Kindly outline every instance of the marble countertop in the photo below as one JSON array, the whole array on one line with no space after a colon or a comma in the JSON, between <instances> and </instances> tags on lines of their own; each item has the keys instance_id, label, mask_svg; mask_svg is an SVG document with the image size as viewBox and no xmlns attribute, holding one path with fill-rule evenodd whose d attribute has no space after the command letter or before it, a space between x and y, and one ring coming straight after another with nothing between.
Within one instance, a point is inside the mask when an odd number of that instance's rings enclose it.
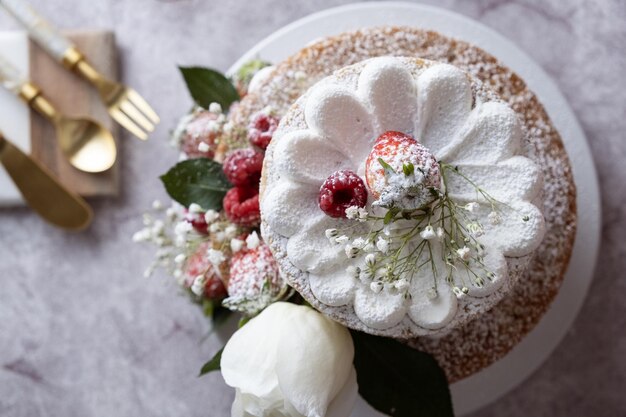
<instances>
[{"instance_id":1,"label":"marble countertop","mask_svg":"<svg viewBox=\"0 0 626 417\"><path fill-rule=\"evenodd\" d=\"M0 415L13 417L62 416L68 417L125 416L228 416L233 394L217 373L197 379L198 368L220 347L219 337L207 337L208 326L198 309L176 294L175 286L164 275L145 279L142 274L152 257L151 249L131 243L132 233L141 227L141 215L156 197L167 201L157 178L177 159L165 140L169 130L190 102L175 66L196 64L225 69L256 42L287 23L318 10L348 2L337 0L298 2L290 0L225 1L205 0L55 0L30 0L45 15L65 28L94 27L115 30L120 51L123 79L141 92L162 116L162 123L148 144L124 136L120 153L124 188L119 198L92 201L97 217L92 227L82 234L68 234L49 227L26 208L0 209ZM599 173L602 192L603 235L600 261L586 303L569 333L545 364L517 389L472 416L614 416L626 413L626 282L623 278L626 267L626 172L623 162L626 158L626 3L622 0L571 1L545 0L442 0L427 1L477 19L516 42L554 78L570 102L586 131ZM3 12L0 16L0 31L17 27Z\"/></svg>"}]
</instances>

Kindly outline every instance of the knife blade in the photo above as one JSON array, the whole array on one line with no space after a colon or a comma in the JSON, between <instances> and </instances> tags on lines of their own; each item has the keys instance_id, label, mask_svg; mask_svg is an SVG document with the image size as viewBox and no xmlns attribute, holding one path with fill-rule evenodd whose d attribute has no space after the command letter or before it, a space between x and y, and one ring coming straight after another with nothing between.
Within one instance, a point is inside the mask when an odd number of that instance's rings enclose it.
<instances>
[{"instance_id":1,"label":"knife blade","mask_svg":"<svg viewBox=\"0 0 626 417\"><path fill-rule=\"evenodd\" d=\"M30 207L48 222L63 229L74 230L81 230L85 228L91 223L93 216L92 209L81 197L69 190L59 182L53 176L47 169L23 152L0 133L0 161Z\"/></svg>"}]
</instances>

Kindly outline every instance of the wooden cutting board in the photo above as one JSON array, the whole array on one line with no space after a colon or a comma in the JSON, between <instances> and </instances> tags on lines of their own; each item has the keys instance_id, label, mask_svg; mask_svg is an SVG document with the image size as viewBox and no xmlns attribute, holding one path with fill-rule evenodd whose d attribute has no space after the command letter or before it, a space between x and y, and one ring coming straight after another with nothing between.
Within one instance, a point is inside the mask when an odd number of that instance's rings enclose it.
<instances>
[{"instance_id":1,"label":"wooden cutting board","mask_svg":"<svg viewBox=\"0 0 626 417\"><path fill-rule=\"evenodd\" d=\"M31 112L31 154L56 174L60 181L71 189L86 197L103 196L117 196L119 189L119 162L120 156L119 129L109 116L95 88L78 76L70 72L51 58L40 48L31 41L29 46L30 50L30 72L31 80L42 89L44 94L61 113L73 116L86 116L98 121L112 133L118 146L118 160L112 168L102 173L93 174L80 171L71 166L58 147L54 128L48 121L35 112ZM114 34L109 31L79 30L63 32L71 39L97 70L114 81L118 78L117 57Z\"/></svg>"}]
</instances>

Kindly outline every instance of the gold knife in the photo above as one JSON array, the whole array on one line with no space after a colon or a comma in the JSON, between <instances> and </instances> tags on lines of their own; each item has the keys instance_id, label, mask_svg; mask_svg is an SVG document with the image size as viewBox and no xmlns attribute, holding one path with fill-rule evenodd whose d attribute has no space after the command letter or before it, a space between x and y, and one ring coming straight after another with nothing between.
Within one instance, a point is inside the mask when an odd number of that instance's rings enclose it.
<instances>
[{"instance_id":1,"label":"gold knife","mask_svg":"<svg viewBox=\"0 0 626 417\"><path fill-rule=\"evenodd\" d=\"M81 230L87 227L92 221L93 213L89 205L79 196L69 190L56 180L49 171L18 148L0 133L0 162L4 167L28 204L43 218L54 225L69 230Z\"/></svg>"}]
</instances>

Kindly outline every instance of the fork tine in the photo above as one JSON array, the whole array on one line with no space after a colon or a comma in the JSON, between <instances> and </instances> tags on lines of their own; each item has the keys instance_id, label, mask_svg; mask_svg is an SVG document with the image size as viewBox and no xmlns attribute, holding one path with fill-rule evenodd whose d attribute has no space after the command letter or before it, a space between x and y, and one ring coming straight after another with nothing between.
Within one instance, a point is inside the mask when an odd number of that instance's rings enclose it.
<instances>
[{"instance_id":1,"label":"fork tine","mask_svg":"<svg viewBox=\"0 0 626 417\"><path fill-rule=\"evenodd\" d=\"M154 126L141 112L137 110L133 103L127 100L122 100L119 105L120 109L132 120L136 123L144 130L150 132L154 131Z\"/></svg>"},{"instance_id":2,"label":"fork tine","mask_svg":"<svg viewBox=\"0 0 626 417\"><path fill-rule=\"evenodd\" d=\"M158 124L160 121L160 119L156 113L151 107L134 89L128 88L127 92L127 96L131 102L155 124Z\"/></svg>"},{"instance_id":3,"label":"fork tine","mask_svg":"<svg viewBox=\"0 0 626 417\"><path fill-rule=\"evenodd\" d=\"M109 107L109 114L121 125L137 137L142 140L147 140L147 134L142 130L125 114L117 107Z\"/></svg>"}]
</instances>

